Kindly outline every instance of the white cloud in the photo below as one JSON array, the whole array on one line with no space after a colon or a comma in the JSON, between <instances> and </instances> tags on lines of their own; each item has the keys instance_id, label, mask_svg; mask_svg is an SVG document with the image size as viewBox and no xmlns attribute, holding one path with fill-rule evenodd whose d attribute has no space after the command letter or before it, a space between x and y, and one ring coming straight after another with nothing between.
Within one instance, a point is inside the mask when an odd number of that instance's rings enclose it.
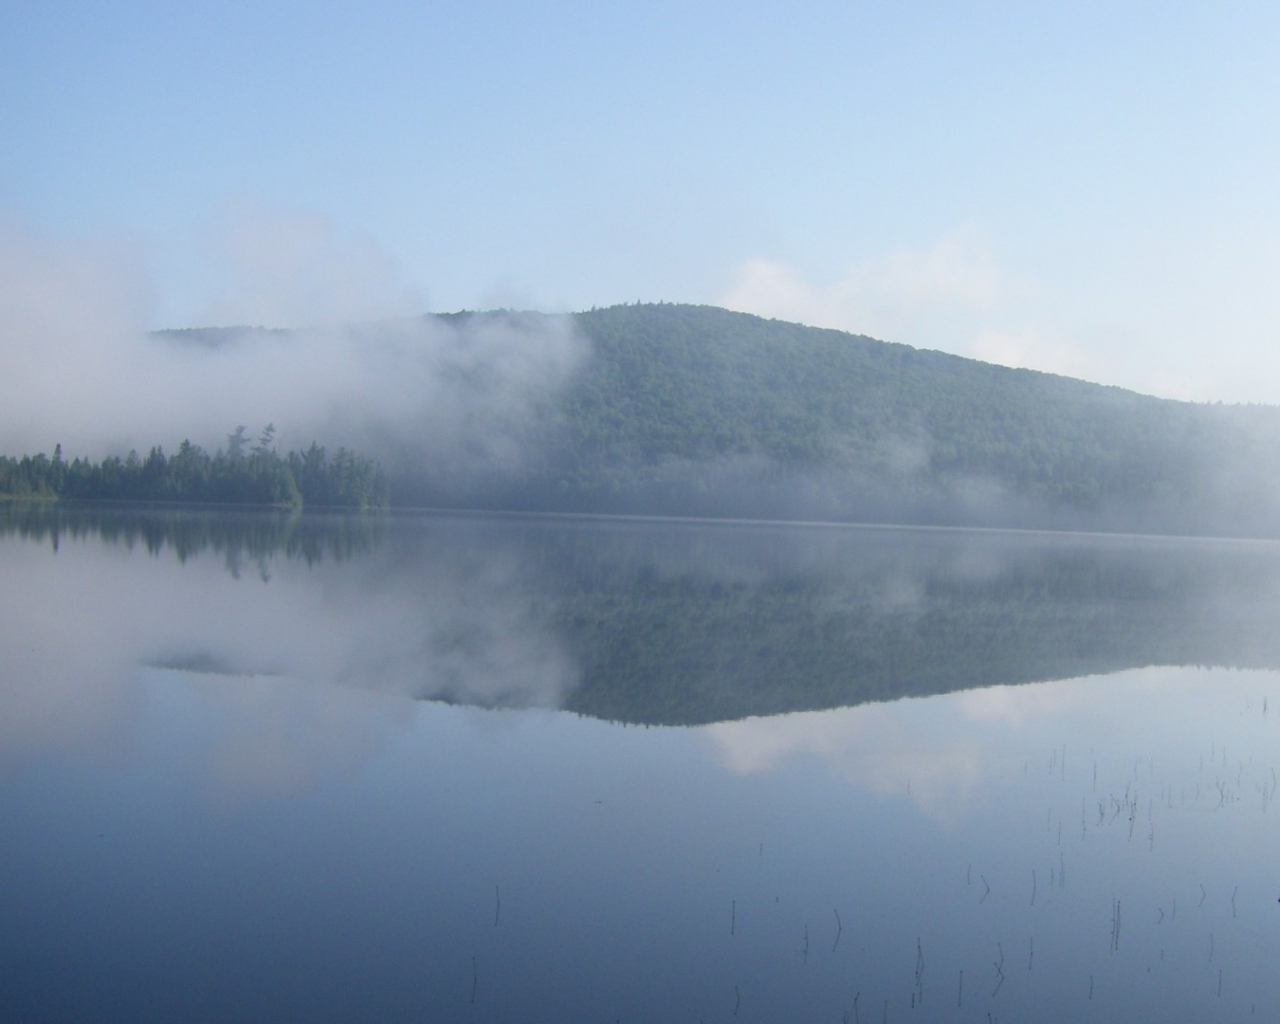
<instances>
[{"instance_id":1,"label":"white cloud","mask_svg":"<svg viewBox=\"0 0 1280 1024\"><path fill-rule=\"evenodd\" d=\"M970 347L969 354L974 358L987 362L1015 368L1029 368L1074 377L1093 380L1099 379L1097 369L1085 354L1070 346L1045 340L1037 330L1004 331L988 329L980 332Z\"/></svg>"},{"instance_id":2,"label":"white cloud","mask_svg":"<svg viewBox=\"0 0 1280 1024\"><path fill-rule=\"evenodd\" d=\"M1158 379L1132 370L1114 330L1083 329L1071 316L1053 311L1058 304L1027 276L1008 272L999 265L988 242L975 226L967 226L943 236L927 248L899 251L852 266L831 282L816 283L797 268L762 258L744 263L719 301L727 307L759 315L838 329L1016 368L1027 368L1094 381L1119 384L1173 397L1191 397L1196 390L1166 373ZM1048 330L1035 321L1050 321Z\"/></svg>"},{"instance_id":3,"label":"white cloud","mask_svg":"<svg viewBox=\"0 0 1280 1024\"><path fill-rule=\"evenodd\" d=\"M1004 282L987 245L973 229L965 229L957 233L943 237L926 252L899 251L880 262L866 265L863 269L864 284L885 297L904 303L938 304L942 303L981 308L988 307L997 297Z\"/></svg>"},{"instance_id":4,"label":"white cloud","mask_svg":"<svg viewBox=\"0 0 1280 1024\"><path fill-rule=\"evenodd\" d=\"M210 325L244 325L273 327L324 326L419 314L426 310L424 295L407 280L399 264L369 234L342 230L320 214L303 209L272 209L244 202L215 230L211 250L219 287L199 322Z\"/></svg>"},{"instance_id":5,"label":"white cloud","mask_svg":"<svg viewBox=\"0 0 1280 1024\"><path fill-rule=\"evenodd\" d=\"M816 284L805 279L796 269L770 260L751 260L738 269L734 282L720 300L723 305L746 312L871 335L912 344L952 348L941 343L947 322L960 312L966 317L991 309L1010 291L1010 283L996 264L988 245L976 229L967 227L942 237L925 251L900 250L885 257L852 266L830 284Z\"/></svg>"}]
</instances>

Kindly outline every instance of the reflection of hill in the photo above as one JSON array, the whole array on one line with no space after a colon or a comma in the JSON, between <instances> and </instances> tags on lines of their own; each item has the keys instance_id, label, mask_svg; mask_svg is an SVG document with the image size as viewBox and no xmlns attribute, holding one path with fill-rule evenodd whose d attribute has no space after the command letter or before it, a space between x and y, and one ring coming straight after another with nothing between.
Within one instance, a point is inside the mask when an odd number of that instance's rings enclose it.
<instances>
[{"instance_id":1,"label":"reflection of hill","mask_svg":"<svg viewBox=\"0 0 1280 1024\"><path fill-rule=\"evenodd\" d=\"M383 422L373 451L396 477L390 490L397 505L961 525L1042 527L1276 537L1280 512L1280 408L1174 402L1073 379L710 307L660 303L595 309L568 317L506 312L464 313L359 327L346 336L357 364L414 368L390 382L391 406L418 427ZM309 344L302 334L233 329L163 332L171 345L210 349ZM448 380L450 400L443 403L423 381ZM33 488L14 466L14 493ZM294 472L309 507L321 504ZM374 424L376 410L345 418Z\"/></svg>"},{"instance_id":2,"label":"reflection of hill","mask_svg":"<svg viewBox=\"0 0 1280 1024\"><path fill-rule=\"evenodd\" d=\"M1280 668L1280 544L1059 535L534 519L287 514L0 506L0 532L51 545L89 539L176 555L172 572L185 574L194 555L209 552L233 573L257 566L273 586L232 594L234 605L253 599L252 636L239 633L229 614L173 637L148 634L142 647L150 663L185 667L192 658L213 657L233 675L267 663L296 678L489 707L551 706L626 723L685 725L1116 671L1155 664Z\"/></svg>"},{"instance_id":3,"label":"reflection of hill","mask_svg":"<svg viewBox=\"0 0 1280 1024\"><path fill-rule=\"evenodd\" d=\"M715 555L687 561L685 568L665 571L644 559L617 559L596 551L612 568L578 571L575 588L563 595L558 618L567 646L580 660L583 681L566 702L575 711L609 719L658 724L692 724L933 694L974 687L1059 679L1155 664L1202 664L1280 668L1280 550L1269 547L1114 539L853 531L824 534L739 530L724 550L752 560L763 570L754 575L717 572ZM667 542L652 536L654 553Z\"/></svg>"}]
</instances>

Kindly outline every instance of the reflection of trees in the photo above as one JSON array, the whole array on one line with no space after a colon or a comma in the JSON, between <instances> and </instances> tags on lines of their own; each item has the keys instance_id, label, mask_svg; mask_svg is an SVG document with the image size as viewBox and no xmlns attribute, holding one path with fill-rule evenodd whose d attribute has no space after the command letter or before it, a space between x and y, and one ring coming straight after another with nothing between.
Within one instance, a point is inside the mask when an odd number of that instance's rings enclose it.
<instances>
[{"instance_id":1,"label":"reflection of trees","mask_svg":"<svg viewBox=\"0 0 1280 1024\"><path fill-rule=\"evenodd\" d=\"M168 549L181 562L210 550L220 556L233 576L252 567L256 573L265 573L267 560L280 555L314 564L325 558L340 561L368 554L378 545L384 526L378 515L326 512L302 514L296 511L225 510L98 505L77 506L54 503L0 503L0 536L15 535L34 541L50 543L55 550L63 540L98 540L132 549L138 546L156 555Z\"/></svg>"},{"instance_id":2,"label":"reflection of trees","mask_svg":"<svg viewBox=\"0 0 1280 1024\"><path fill-rule=\"evenodd\" d=\"M285 634L292 604L306 607L306 638L296 650L317 654L317 634L325 637L323 656L293 666L298 676L486 706L555 706L597 717L637 723L690 724L851 705L993 685L1051 680L1159 664L1280 668L1280 549L1277 545L899 530L821 530L494 518L381 516L0 505L0 533L52 544L73 538L175 554L178 563L212 551L233 576L274 573L260 619L276 614ZM324 573L284 572L280 557L326 567ZM280 634L274 660L292 666L288 635ZM229 632L220 639L234 667L239 641ZM323 586L324 604L309 600Z\"/></svg>"}]
</instances>

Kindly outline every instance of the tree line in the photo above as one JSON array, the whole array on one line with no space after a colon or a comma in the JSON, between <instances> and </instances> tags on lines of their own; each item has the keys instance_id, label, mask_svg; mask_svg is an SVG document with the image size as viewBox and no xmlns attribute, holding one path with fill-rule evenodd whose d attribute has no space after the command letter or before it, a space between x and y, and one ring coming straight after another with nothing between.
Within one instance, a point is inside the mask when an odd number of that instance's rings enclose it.
<instances>
[{"instance_id":1,"label":"tree line","mask_svg":"<svg viewBox=\"0 0 1280 1024\"><path fill-rule=\"evenodd\" d=\"M78 457L67 462L58 443L52 456L43 453L19 457L0 456L0 494L8 497L96 501L219 503L285 507L318 506L383 509L389 505L389 484L379 463L342 447L332 454L314 442L305 450L281 454L274 445L275 427L269 423L253 443L241 425L227 436L227 445L212 454L186 439L171 456L157 445L144 456L133 450L125 457L109 456L97 462Z\"/></svg>"}]
</instances>

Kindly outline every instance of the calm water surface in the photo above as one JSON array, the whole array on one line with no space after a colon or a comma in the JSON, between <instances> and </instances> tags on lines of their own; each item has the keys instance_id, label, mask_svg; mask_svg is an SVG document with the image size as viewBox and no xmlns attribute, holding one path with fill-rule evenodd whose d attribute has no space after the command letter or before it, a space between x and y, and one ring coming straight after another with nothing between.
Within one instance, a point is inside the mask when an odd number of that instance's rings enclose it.
<instances>
[{"instance_id":1,"label":"calm water surface","mask_svg":"<svg viewBox=\"0 0 1280 1024\"><path fill-rule=\"evenodd\" d=\"M1274 1020L1280 1018L1280 807L1273 807L1280 756L1280 547L1223 542L632 523L8 511L0 523L0 1019L18 1021L537 1021Z\"/></svg>"}]
</instances>

